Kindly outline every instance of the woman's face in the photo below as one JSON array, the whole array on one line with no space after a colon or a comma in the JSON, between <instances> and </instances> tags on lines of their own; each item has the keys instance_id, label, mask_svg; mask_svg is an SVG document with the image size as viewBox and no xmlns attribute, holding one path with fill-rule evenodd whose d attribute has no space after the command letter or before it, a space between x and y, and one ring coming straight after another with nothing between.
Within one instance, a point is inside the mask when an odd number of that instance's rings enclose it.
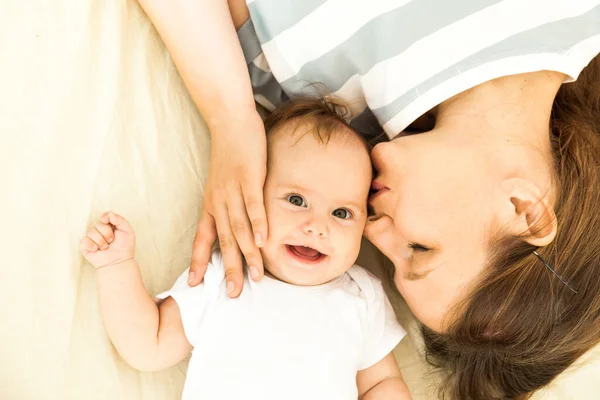
<instances>
[{"instance_id":1,"label":"woman's face","mask_svg":"<svg viewBox=\"0 0 600 400\"><path fill-rule=\"evenodd\" d=\"M395 282L400 292L417 318L430 328L439 331L444 331L443 318L453 305L462 298L468 288L484 267L487 246L497 229L494 224L499 197L495 179L490 179L491 154L476 150L477 146L469 145L468 138L461 139L459 135L429 132L400 138L376 146L372 152L373 164L378 173L373 185L375 189L381 189L369 199L375 215L369 219L364 235L383 252L395 265Z\"/></svg>"}]
</instances>

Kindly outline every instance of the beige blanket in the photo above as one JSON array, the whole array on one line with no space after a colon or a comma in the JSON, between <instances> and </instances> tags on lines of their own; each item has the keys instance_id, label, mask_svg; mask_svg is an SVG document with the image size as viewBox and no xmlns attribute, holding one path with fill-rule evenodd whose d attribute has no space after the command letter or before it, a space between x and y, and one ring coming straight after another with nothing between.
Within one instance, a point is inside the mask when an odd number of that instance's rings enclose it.
<instances>
[{"instance_id":1,"label":"beige blanket","mask_svg":"<svg viewBox=\"0 0 600 400\"><path fill-rule=\"evenodd\" d=\"M98 311L94 270L81 259L77 246L89 223L107 209L119 211L131 221L138 235L137 257L148 289L153 294L168 288L187 265L199 209L209 153L209 136L201 119L190 100L164 47L135 1L68 0L3 0L0 5L0 204L1 222L0 236L0 399L57 399L166 400L180 397L186 369L185 363L159 373L138 373L122 362L105 336ZM397 348L399 362L416 399L434 398L431 381L418 349L418 335L410 335ZM544 397L550 399L600 398L600 369L596 361L562 380ZM412 326L411 317L403 302L395 300L401 320ZM365 254L367 265L377 269L381 256Z\"/></svg>"}]
</instances>

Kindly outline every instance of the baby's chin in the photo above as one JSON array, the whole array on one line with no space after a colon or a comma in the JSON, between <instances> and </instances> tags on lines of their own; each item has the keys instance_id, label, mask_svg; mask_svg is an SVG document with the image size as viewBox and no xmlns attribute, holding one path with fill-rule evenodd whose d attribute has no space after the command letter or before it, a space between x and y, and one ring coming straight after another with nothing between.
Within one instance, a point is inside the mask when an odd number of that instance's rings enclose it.
<instances>
[{"instance_id":1,"label":"baby's chin","mask_svg":"<svg viewBox=\"0 0 600 400\"><path fill-rule=\"evenodd\" d=\"M295 286L316 286L323 285L336 279L346 271L337 274L327 273L323 273L323 271L298 271L298 269L292 266L283 266L272 268L266 264L265 269L265 275L273 279Z\"/></svg>"}]
</instances>

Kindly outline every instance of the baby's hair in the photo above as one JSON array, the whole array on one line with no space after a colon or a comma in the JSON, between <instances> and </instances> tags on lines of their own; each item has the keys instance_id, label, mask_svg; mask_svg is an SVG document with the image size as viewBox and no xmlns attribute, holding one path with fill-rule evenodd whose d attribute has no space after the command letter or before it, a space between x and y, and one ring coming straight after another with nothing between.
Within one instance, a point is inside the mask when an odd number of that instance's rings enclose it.
<instances>
[{"instance_id":1,"label":"baby's hair","mask_svg":"<svg viewBox=\"0 0 600 400\"><path fill-rule=\"evenodd\" d=\"M366 140L353 128L349 125L348 121L350 114L347 107L340 101L331 97L324 97L322 98L310 98L296 99L284 104L276 109L269 115L265 121L265 129L268 136L284 125L291 123L295 123L294 132L301 127L308 127L318 141L324 144L328 143L334 133L343 132L354 134L365 146L368 151L370 147ZM300 138L304 136L308 131L301 134Z\"/></svg>"}]
</instances>

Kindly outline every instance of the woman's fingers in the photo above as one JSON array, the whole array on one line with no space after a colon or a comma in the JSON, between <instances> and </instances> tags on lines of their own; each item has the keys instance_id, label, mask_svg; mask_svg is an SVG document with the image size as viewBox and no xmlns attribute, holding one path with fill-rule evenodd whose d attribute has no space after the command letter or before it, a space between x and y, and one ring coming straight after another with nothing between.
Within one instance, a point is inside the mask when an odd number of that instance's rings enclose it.
<instances>
[{"instance_id":1,"label":"woman's fingers","mask_svg":"<svg viewBox=\"0 0 600 400\"><path fill-rule=\"evenodd\" d=\"M255 242L252 228L249 221L248 213L241 190L238 188L228 195L227 209L231 230L244 257L248 266L250 274L253 280L257 281L262 277L263 271L263 265L260 251Z\"/></svg>"},{"instance_id":2,"label":"woman's fingers","mask_svg":"<svg viewBox=\"0 0 600 400\"><path fill-rule=\"evenodd\" d=\"M227 208L223 201L220 205L215 207L215 219L219 241L219 245L223 256L227 286L226 288L228 296L233 298L239 296L243 283L243 265L240 250L230 224Z\"/></svg>"},{"instance_id":3,"label":"woman's fingers","mask_svg":"<svg viewBox=\"0 0 600 400\"><path fill-rule=\"evenodd\" d=\"M203 209L197 228L193 244L192 255L188 277L188 286L197 286L203 279L211 256L213 244L216 242L217 234L214 218L204 209Z\"/></svg>"},{"instance_id":4,"label":"woman's fingers","mask_svg":"<svg viewBox=\"0 0 600 400\"><path fill-rule=\"evenodd\" d=\"M252 184L242 185L243 196L245 203L245 207L252 229L255 246L262 247L268 236L268 227L264 203L262 183L258 182L253 182Z\"/></svg>"}]
</instances>

